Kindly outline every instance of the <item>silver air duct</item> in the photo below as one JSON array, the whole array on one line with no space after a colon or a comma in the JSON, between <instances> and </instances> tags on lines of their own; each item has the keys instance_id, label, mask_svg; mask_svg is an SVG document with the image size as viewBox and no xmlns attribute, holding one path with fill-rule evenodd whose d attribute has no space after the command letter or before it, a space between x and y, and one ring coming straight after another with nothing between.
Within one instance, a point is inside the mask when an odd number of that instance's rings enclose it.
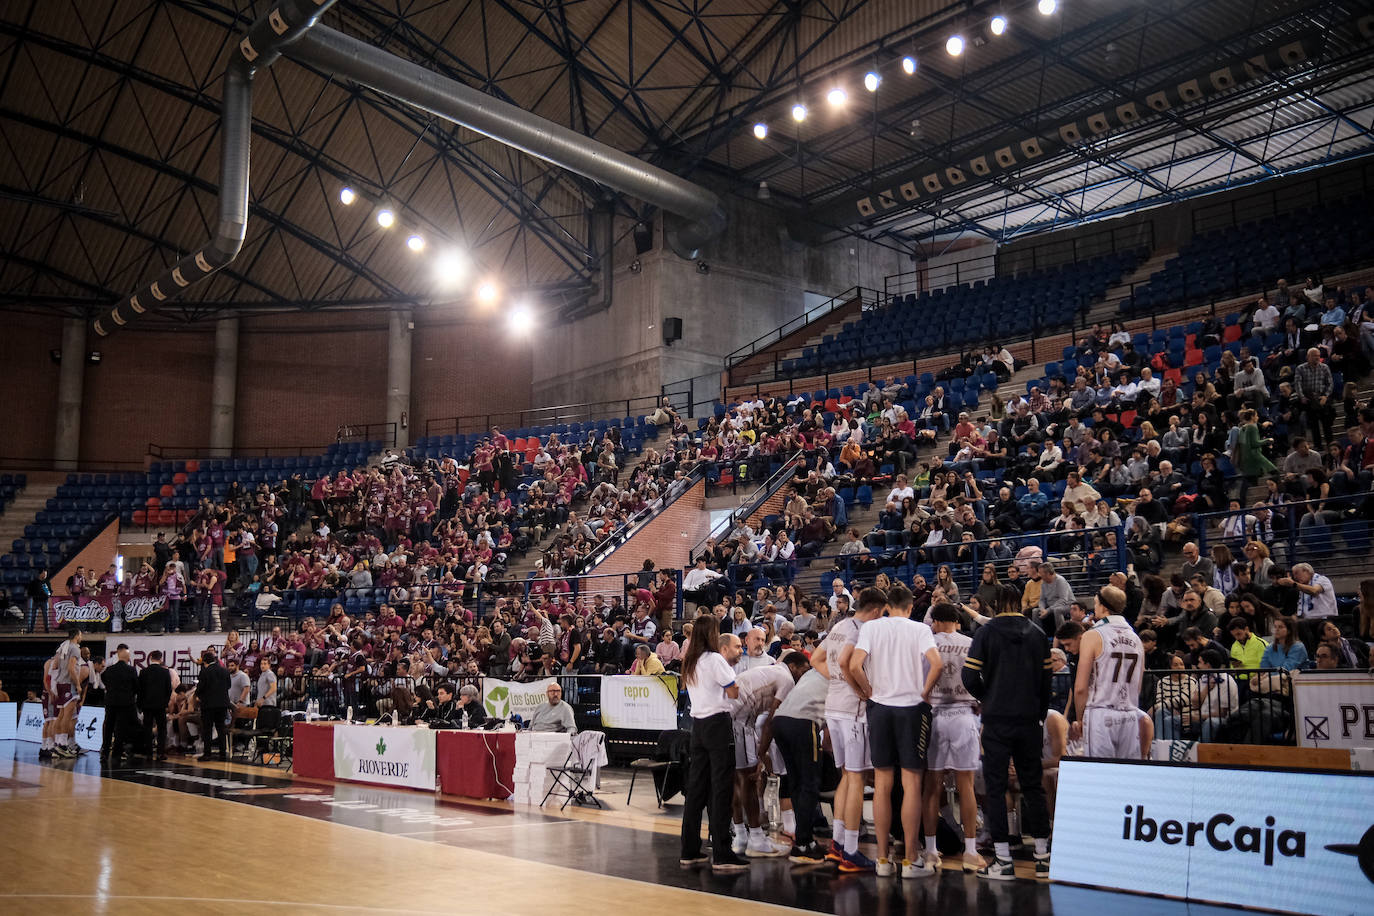
<instances>
[{"instance_id":1,"label":"silver air duct","mask_svg":"<svg viewBox=\"0 0 1374 916\"><path fill-rule=\"evenodd\" d=\"M529 112L329 28L320 26L305 35L285 52L290 59L309 64L456 123L543 160L687 219L689 224L668 232L668 244L679 257L694 259L703 244L721 233L727 220L718 196L692 183Z\"/></svg>"}]
</instances>

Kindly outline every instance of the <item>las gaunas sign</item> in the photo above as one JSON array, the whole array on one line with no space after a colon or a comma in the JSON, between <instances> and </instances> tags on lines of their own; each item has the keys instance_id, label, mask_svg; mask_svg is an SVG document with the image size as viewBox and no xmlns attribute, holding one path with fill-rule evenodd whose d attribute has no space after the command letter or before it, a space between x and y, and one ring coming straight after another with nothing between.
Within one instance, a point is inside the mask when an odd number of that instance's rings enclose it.
<instances>
[{"instance_id":1,"label":"las gaunas sign","mask_svg":"<svg viewBox=\"0 0 1374 916\"><path fill-rule=\"evenodd\" d=\"M1208 766L1097 762L1066 759L1061 763L1051 868L1051 880L1207 901L1312 914L1366 914L1374 891L1374 773L1323 773L1240 769Z\"/></svg>"}]
</instances>

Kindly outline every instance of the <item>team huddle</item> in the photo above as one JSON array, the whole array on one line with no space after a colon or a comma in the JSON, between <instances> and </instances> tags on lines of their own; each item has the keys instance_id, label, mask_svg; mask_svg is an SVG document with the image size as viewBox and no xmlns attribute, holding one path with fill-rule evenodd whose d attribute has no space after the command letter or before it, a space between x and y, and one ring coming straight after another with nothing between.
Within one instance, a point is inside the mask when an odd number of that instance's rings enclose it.
<instances>
[{"instance_id":1,"label":"team huddle","mask_svg":"<svg viewBox=\"0 0 1374 916\"><path fill-rule=\"evenodd\" d=\"M922 620L912 620L912 594L900 583L889 589L866 588L859 594L852 613L837 620L809 659L800 651L784 650L776 662L763 651L762 640L717 634L714 619L706 614L694 621L683 677L693 704L693 752L683 829L683 865L706 864L699 838L702 806L711 807L712 869L725 873L748 867L747 857L785 855L799 866L833 862L841 872L920 877L934 875L945 864L937 843L946 800L964 835L958 866L993 881L1015 878L1009 811L1019 812L1014 836L1032 838L1034 874L1048 878L1050 826L1060 759L1067 754L1120 759L1148 756L1154 725L1139 706L1145 663L1143 643L1123 617L1127 595L1110 584L1097 591L1092 626L1080 639L1078 671L1066 715L1051 709L1051 643L1041 629L1021 612L1018 594L1006 587L994 615L970 637L960 632L960 616L952 605L935 605ZM793 842L779 844L764 832L758 775L762 768L783 776L782 830ZM838 772L829 844L815 840L824 746L829 748ZM858 849L866 790L871 783L876 861ZM733 831L718 823L718 780L730 779ZM735 772L728 776L721 752L727 716ZM979 809L994 851L990 860L979 853ZM893 854L894 836L903 840L901 860Z\"/></svg>"}]
</instances>

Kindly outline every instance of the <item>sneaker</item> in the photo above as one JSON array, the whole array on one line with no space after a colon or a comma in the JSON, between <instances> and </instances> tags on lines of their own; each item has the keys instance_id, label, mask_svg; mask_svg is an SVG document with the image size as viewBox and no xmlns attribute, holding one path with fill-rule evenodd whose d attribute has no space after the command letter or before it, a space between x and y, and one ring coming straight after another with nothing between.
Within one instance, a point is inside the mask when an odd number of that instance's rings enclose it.
<instances>
[{"instance_id":1,"label":"sneaker","mask_svg":"<svg viewBox=\"0 0 1374 916\"><path fill-rule=\"evenodd\" d=\"M708 864L710 860L709 856L701 852L699 852L693 856L683 856L680 860L680 866L686 868L696 867Z\"/></svg>"},{"instance_id":2,"label":"sneaker","mask_svg":"<svg viewBox=\"0 0 1374 916\"><path fill-rule=\"evenodd\" d=\"M826 851L818 844L813 842L804 846L793 846L788 855L789 861L796 864L807 865L813 865L825 862L827 858Z\"/></svg>"},{"instance_id":3,"label":"sneaker","mask_svg":"<svg viewBox=\"0 0 1374 916\"><path fill-rule=\"evenodd\" d=\"M47 748L40 748L38 755L39 760L50 759L54 756L53 749Z\"/></svg>"},{"instance_id":4,"label":"sneaker","mask_svg":"<svg viewBox=\"0 0 1374 916\"><path fill-rule=\"evenodd\" d=\"M741 856L745 854L747 850L749 842L749 837L747 833L741 833L734 835L732 841L731 850L734 855Z\"/></svg>"},{"instance_id":5,"label":"sneaker","mask_svg":"<svg viewBox=\"0 0 1374 916\"><path fill-rule=\"evenodd\" d=\"M73 759L79 756L80 752L76 747L69 745L59 745L54 748L54 755L58 757L69 759Z\"/></svg>"},{"instance_id":6,"label":"sneaker","mask_svg":"<svg viewBox=\"0 0 1374 916\"><path fill-rule=\"evenodd\" d=\"M960 856L963 870L966 872L975 872L980 869L985 867L988 863L981 855L975 854L971 857L966 853Z\"/></svg>"},{"instance_id":7,"label":"sneaker","mask_svg":"<svg viewBox=\"0 0 1374 916\"><path fill-rule=\"evenodd\" d=\"M766 836L750 836L745 854L749 857L778 857L786 855L791 847L776 842Z\"/></svg>"},{"instance_id":8,"label":"sneaker","mask_svg":"<svg viewBox=\"0 0 1374 916\"><path fill-rule=\"evenodd\" d=\"M994 858L992 862L986 866L977 870L978 877L993 880L1012 880L1016 878L1014 863L1010 860L998 858Z\"/></svg>"},{"instance_id":9,"label":"sneaker","mask_svg":"<svg viewBox=\"0 0 1374 916\"><path fill-rule=\"evenodd\" d=\"M877 876L886 877L893 875L895 870L894 865L889 859L883 858L879 858L875 864L875 871Z\"/></svg>"},{"instance_id":10,"label":"sneaker","mask_svg":"<svg viewBox=\"0 0 1374 916\"><path fill-rule=\"evenodd\" d=\"M930 877L937 873L922 855L917 861L903 860L900 875L904 879L910 879Z\"/></svg>"},{"instance_id":11,"label":"sneaker","mask_svg":"<svg viewBox=\"0 0 1374 916\"><path fill-rule=\"evenodd\" d=\"M882 868L881 862L875 862L856 849L853 853L841 853L840 860L840 870L848 875L856 875L861 872L870 872L877 868ZM879 871L879 876L883 872Z\"/></svg>"},{"instance_id":12,"label":"sneaker","mask_svg":"<svg viewBox=\"0 0 1374 916\"><path fill-rule=\"evenodd\" d=\"M838 864L844 860L843 848L832 839L825 853L825 860Z\"/></svg>"},{"instance_id":13,"label":"sneaker","mask_svg":"<svg viewBox=\"0 0 1374 916\"><path fill-rule=\"evenodd\" d=\"M730 852L713 859L711 865L712 871L719 874L726 874L739 873L748 869L751 863L746 859Z\"/></svg>"},{"instance_id":14,"label":"sneaker","mask_svg":"<svg viewBox=\"0 0 1374 916\"><path fill-rule=\"evenodd\" d=\"M1034 859L1035 877L1038 879L1048 879L1050 870L1050 853L1043 854L1035 854Z\"/></svg>"},{"instance_id":15,"label":"sneaker","mask_svg":"<svg viewBox=\"0 0 1374 916\"><path fill-rule=\"evenodd\" d=\"M941 854L938 852L923 851L919 859L936 873L942 869L943 861Z\"/></svg>"}]
</instances>

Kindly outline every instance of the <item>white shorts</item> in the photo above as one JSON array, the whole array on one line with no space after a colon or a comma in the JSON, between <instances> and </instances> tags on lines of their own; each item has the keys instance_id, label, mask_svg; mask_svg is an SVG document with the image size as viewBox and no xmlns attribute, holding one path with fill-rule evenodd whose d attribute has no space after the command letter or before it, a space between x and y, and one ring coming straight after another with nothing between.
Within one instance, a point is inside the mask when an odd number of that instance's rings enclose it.
<instances>
[{"instance_id":1,"label":"white shorts","mask_svg":"<svg viewBox=\"0 0 1374 916\"><path fill-rule=\"evenodd\" d=\"M1140 760L1139 711L1089 707L1085 711L1083 719L1084 754L1089 757Z\"/></svg>"},{"instance_id":2,"label":"white shorts","mask_svg":"<svg viewBox=\"0 0 1374 916\"><path fill-rule=\"evenodd\" d=\"M830 737L832 753L838 768L850 772L864 772L872 769L867 719L846 717L826 717L826 727Z\"/></svg>"},{"instance_id":3,"label":"white shorts","mask_svg":"<svg viewBox=\"0 0 1374 916\"><path fill-rule=\"evenodd\" d=\"M932 724L932 735L928 753L928 770L976 771L980 769L981 751L980 719L969 707L951 707L947 712L936 706Z\"/></svg>"},{"instance_id":4,"label":"white shorts","mask_svg":"<svg viewBox=\"0 0 1374 916\"><path fill-rule=\"evenodd\" d=\"M734 738L735 760L736 769L749 769L758 765L758 742L757 733L752 721L732 720L732 727Z\"/></svg>"}]
</instances>

